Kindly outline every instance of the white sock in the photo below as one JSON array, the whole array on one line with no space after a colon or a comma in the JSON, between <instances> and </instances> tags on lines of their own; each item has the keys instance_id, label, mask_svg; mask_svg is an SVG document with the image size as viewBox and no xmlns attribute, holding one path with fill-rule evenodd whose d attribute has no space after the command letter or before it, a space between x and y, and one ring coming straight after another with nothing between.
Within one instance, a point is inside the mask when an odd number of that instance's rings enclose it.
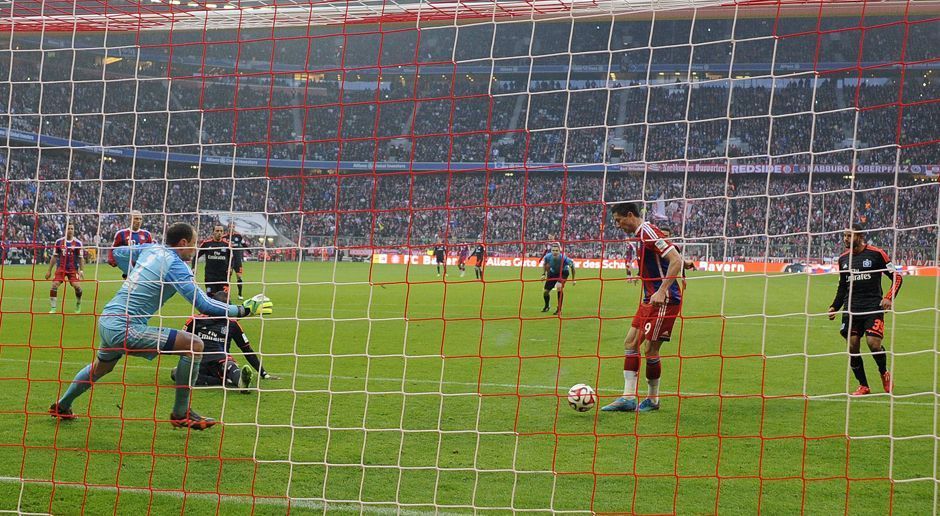
<instances>
[{"instance_id":1,"label":"white sock","mask_svg":"<svg viewBox=\"0 0 940 516\"><path fill-rule=\"evenodd\" d=\"M57 302L57 298L55 297L50 297L50 305L52 310L55 310L56 308Z\"/></svg>"},{"instance_id":2,"label":"white sock","mask_svg":"<svg viewBox=\"0 0 940 516\"><path fill-rule=\"evenodd\" d=\"M659 404L659 389L660 379L659 378L655 379L647 379L649 388L649 397L655 404Z\"/></svg>"},{"instance_id":3,"label":"white sock","mask_svg":"<svg viewBox=\"0 0 940 516\"><path fill-rule=\"evenodd\" d=\"M635 397L637 386L637 377L638 375L636 371L623 370L624 382L624 392L623 397L628 399L632 399Z\"/></svg>"}]
</instances>

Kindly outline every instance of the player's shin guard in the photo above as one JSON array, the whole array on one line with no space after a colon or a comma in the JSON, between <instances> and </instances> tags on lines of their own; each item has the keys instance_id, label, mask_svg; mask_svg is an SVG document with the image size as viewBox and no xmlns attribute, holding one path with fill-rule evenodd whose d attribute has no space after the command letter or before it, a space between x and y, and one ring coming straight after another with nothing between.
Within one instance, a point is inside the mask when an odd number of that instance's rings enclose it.
<instances>
[{"instance_id":1,"label":"player's shin guard","mask_svg":"<svg viewBox=\"0 0 940 516\"><path fill-rule=\"evenodd\" d=\"M76 304L76 308L80 310L82 300L83 290L82 288L78 287L76 289L75 287Z\"/></svg>"},{"instance_id":2,"label":"player's shin guard","mask_svg":"<svg viewBox=\"0 0 940 516\"><path fill-rule=\"evenodd\" d=\"M544 303L544 309L546 310L549 308L550 304L550 292L548 291L544 291L543 295Z\"/></svg>"},{"instance_id":3,"label":"player's shin guard","mask_svg":"<svg viewBox=\"0 0 940 516\"><path fill-rule=\"evenodd\" d=\"M173 415L184 415L189 410L191 387L196 384L199 375L200 361L199 357L193 357L188 355L184 355L180 357L176 378L176 389L174 406L173 411Z\"/></svg>"},{"instance_id":4,"label":"player's shin guard","mask_svg":"<svg viewBox=\"0 0 940 516\"><path fill-rule=\"evenodd\" d=\"M50 294L49 292L50 300L50 306L52 310L55 310L57 306L57 289L50 289Z\"/></svg>"},{"instance_id":5,"label":"player's shin guard","mask_svg":"<svg viewBox=\"0 0 940 516\"><path fill-rule=\"evenodd\" d=\"M561 312L563 305L563 300L564 296L563 292L560 290L558 291L557 292L557 309L559 313Z\"/></svg>"},{"instance_id":6,"label":"player's shin guard","mask_svg":"<svg viewBox=\"0 0 940 516\"><path fill-rule=\"evenodd\" d=\"M862 358L860 354L850 354L850 365L853 373L861 386L868 386L867 379Z\"/></svg>"},{"instance_id":7,"label":"player's shin guard","mask_svg":"<svg viewBox=\"0 0 940 516\"><path fill-rule=\"evenodd\" d=\"M631 399L636 395L637 389L637 381L640 359L636 350L626 350L625 352L623 377L624 375L624 397Z\"/></svg>"},{"instance_id":8,"label":"player's shin guard","mask_svg":"<svg viewBox=\"0 0 940 516\"><path fill-rule=\"evenodd\" d=\"M648 357L646 360L646 373L649 389L649 397L654 403L659 404L659 386L662 368L661 365L660 357L656 357Z\"/></svg>"}]
</instances>

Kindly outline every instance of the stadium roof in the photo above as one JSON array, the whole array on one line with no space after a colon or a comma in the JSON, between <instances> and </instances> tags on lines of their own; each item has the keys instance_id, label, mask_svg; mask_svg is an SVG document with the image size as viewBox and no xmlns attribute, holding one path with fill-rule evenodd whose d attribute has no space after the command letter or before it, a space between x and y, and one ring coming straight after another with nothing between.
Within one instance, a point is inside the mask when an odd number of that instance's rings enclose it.
<instances>
[{"instance_id":1,"label":"stadium roof","mask_svg":"<svg viewBox=\"0 0 940 516\"><path fill-rule=\"evenodd\" d=\"M536 18L557 16L596 17L655 11L671 11L725 6L725 12L742 5L774 17L781 5L815 13L823 9L841 14L866 13L870 15L887 11L900 14L910 11L940 12L938 0L885 1L877 2L859 0L831 1L820 3L796 0L751 0L732 2L717 0L434 0L351 0L346 2L305 0L0 0L0 31L79 31L194 30L324 25L358 23L395 22L408 23L506 18Z\"/></svg>"}]
</instances>

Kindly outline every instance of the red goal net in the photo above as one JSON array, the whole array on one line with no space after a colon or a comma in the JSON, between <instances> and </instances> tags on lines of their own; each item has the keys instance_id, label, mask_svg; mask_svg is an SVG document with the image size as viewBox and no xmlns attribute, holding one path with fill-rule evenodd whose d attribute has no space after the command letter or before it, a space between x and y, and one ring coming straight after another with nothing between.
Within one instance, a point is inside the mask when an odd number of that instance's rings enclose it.
<instances>
[{"instance_id":1,"label":"red goal net","mask_svg":"<svg viewBox=\"0 0 940 516\"><path fill-rule=\"evenodd\" d=\"M454 512L782 513L937 512L937 331L940 140L940 4L933 2L680 2L548 1L493 2L96 0L0 2L0 161L4 169L0 294L0 511L24 513L115 512ZM189 222L209 247L218 227L220 248L240 258L225 282L232 301L262 293L274 302L273 314L247 319L220 338L237 366L206 352L191 406L222 423L206 432L173 431L168 418L177 390L177 357L163 353L151 362L128 356L73 403L76 420L52 420L47 411L102 347L101 310L127 282L108 259L116 243L141 244L136 217L158 243L175 222ZM660 352L623 345L643 296L636 258L650 254L660 238L693 267L681 277L682 308ZM839 282L843 234L854 223L882 269L904 280L887 308L857 311L851 287L845 309L828 318ZM655 230L652 244L616 226L610 207L636 201ZM148 321L155 331L181 331L197 310L177 296ZM195 277L201 288L210 259L196 257Z\"/></svg>"}]
</instances>

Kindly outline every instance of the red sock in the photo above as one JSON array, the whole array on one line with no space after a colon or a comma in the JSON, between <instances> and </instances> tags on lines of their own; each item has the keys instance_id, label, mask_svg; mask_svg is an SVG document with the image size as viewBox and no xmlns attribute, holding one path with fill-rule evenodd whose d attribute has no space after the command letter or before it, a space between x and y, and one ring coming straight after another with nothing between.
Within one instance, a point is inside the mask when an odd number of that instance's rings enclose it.
<instances>
[{"instance_id":1,"label":"red sock","mask_svg":"<svg viewBox=\"0 0 940 516\"><path fill-rule=\"evenodd\" d=\"M639 370L640 360L639 355L635 352L626 352L624 360L624 370L629 371L638 372Z\"/></svg>"},{"instance_id":2,"label":"red sock","mask_svg":"<svg viewBox=\"0 0 940 516\"><path fill-rule=\"evenodd\" d=\"M647 379L654 380L661 378L661 371L662 371L660 359L659 357L654 357L652 358L647 358L646 363L646 375Z\"/></svg>"}]
</instances>

